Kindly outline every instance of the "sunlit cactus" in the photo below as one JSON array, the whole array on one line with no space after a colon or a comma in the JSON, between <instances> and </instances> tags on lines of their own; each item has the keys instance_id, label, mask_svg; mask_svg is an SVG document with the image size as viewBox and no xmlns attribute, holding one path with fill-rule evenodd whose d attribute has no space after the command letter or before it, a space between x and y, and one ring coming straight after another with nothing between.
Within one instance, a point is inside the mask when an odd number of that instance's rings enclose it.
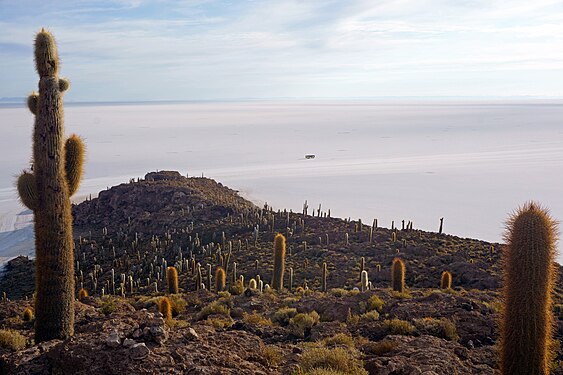
<instances>
[{"instance_id":1,"label":"sunlit cactus","mask_svg":"<svg viewBox=\"0 0 563 375\"><path fill-rule=\"evenodd\" d=\"M215 286L216 292L220 292L224 290L225 290L226 284L226 275L225 271L222 267L218 267L216 271L215 276Z\"/></svg>"},{"instance_id":2,"label":"sunlit cactus","mask_svg":"<svg viewBox=\"0 0 563 375\"><path fill-rule=\"evenodd\" d=\"M451 289L452 281L452 274L448 271L443 271L441 276L440 287L442 289Z\"/></svg>"},{"instance_id":3,"label":"sunlit cactus","mask_svg":"<svg viewBox=\"0 0 563 375\"><path fill-rule=\"evenodd\" d=\"M500 366L502 375L547 375L549 371L549 352L551 344L553 327L552 298L555 281L555 245L557 234L557 224L550 216L547 211L532 201L523 206L509 219L505 238L507 244L503 250L503 284L502 297L504 305L500 327L500 347L501 351Z\"/></svg>"},{"instance_id":4,"label":"sunlit cactus","mask_svg":"<svg viewBox=\"0 0 563 375\"><path fill-rule=\"evenodd\" d=\"M17 187L22 203L34 211L36 262L36 303L35 341L39 342L54 339L66 339L74 334L74 259L72 233L72 222L70 196L77 191L82 176L84 153L84 145L80 138L73 135L65 142L64 135L63 92L69 88L69 81L58 77L59 61L55 40L50 32L43 30L36 35L35 44L35 57L36 69L39 75L39 93L32 93L28 99L28 107L35 116L35 122L33 134L33 172L25 172L18 178Z\"/></svg>"},{"instance_id":5,"label":"sunlit cactus","mask_svg":"<svg viewBox=\"0 0 563 375\"><path fill-rule=\"evenodd\" d=\"M168 291L169 294L176 294L179 292L178 281L178 273L176 268L171 266L166 268L166 276Z\"/></svg>"},{"instance_id":6,"label":"sunlit cactus","mask_svg":"<svg viewBox=\"0 0 563 375\"><path fill-rule=\"evenodd\" d=\"M286 246L285 241L285 237L281 234L278 233L274 239L274 267L272 281L272 288L278 290L282 290L283 288L285 261Z\"/></svg>"}]
</instances>

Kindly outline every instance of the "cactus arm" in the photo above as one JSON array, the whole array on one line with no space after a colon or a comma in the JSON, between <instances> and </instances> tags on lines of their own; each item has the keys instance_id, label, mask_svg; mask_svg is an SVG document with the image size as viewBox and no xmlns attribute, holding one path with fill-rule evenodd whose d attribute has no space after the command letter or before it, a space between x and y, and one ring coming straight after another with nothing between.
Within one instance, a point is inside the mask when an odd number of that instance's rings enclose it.
<instances>
[{"instance_id":1,"label":"cactus arm","mask_svg":"<svg viewBox=\"0 0 563 375\"><path fill-rule=\"evenodd\" d=\"M64 78L59 78L59 91L62 92L63 92L69 89L70 85L70 81L68 79Z\"/></svg>"},{"instance_id":2,"label":"cactus arm","mask_svg":"<svg viewBox=\"0 0 563 375\"><path fill-rule=\"evenodd\" d=\"M19 177L17 181L17 187L20 199L23 204L30 209L34 211L37 206L37 200L38 202L37 193L37 189L36 185L35 176L31 173L24 171Z\"/></svg>"},{"instance_id":3,"label":"cactus arm","mask_svg":"<svg viewBox=\"0 0 563 375\"><path fill-rule=\"evenodd\" d=\"M35 92L32 92L32 94L30 94L27 100L27 104L30 111L35 115L37 114L37 110L38 104L39 94Z\"/></svg>"},{"instance_id":4,"label":"cactus arm","mask_svg":"<svg viewBox=\"0 0 563 375\"><path fill-rule=\"evenodd\" d=\"M84 154L84 150L85 148L84 143L80 137L73 133L65 142L65 168L66 176L69 192L69 196L72 196L78 189L83 174Z\"/></svg>"}]
</instances>

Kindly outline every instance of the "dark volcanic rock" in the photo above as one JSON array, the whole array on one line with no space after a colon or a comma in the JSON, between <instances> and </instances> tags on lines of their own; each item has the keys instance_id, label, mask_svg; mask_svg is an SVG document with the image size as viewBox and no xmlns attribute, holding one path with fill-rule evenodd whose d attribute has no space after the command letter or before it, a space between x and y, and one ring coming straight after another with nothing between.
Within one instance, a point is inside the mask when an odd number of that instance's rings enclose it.
<instances>
[{"instance_id":1,"label":"dark volcanic rock","mask_svg":"<svg viewBox=\"0 0 563 375\"><path fill-rule=\"evenodd\" d=\"M26 297L30 298L35 290L35 270L34 261L25 256L18 256L8 262L0 275L0 293L5 291L7 298L14 300L17 299L22 299Z\"/></svg>"}]
</instances>

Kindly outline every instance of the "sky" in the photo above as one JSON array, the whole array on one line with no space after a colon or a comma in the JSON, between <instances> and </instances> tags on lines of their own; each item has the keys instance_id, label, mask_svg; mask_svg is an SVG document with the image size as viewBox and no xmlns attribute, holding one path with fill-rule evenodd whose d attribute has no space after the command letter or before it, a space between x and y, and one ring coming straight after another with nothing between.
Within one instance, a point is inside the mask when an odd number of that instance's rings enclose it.
<instances>
[{"instance_id":1,"label":"sky","mask_svg":"<svg viewBox=\"0 0 563 375\"><path fill-rule=\"evenodd\" d=\"M198 100L297 98L450 97L563 97L563 2L548 0L290 0L175 1L113 0L90 1L0 0L0 97L26 97L37 85L38 77L34 71L32 46L35 33L45 26L56 36L61 60L61 75L70 78L72 85L65 100L80 101Z\"/></svg>"}]
</instances>

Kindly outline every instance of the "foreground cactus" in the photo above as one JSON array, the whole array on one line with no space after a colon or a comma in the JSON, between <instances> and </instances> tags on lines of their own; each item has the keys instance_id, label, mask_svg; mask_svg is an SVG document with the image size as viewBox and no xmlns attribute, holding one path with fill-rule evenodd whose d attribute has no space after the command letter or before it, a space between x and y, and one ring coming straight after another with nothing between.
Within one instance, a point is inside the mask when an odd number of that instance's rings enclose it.
<instances>
[{"instance_id":1,"label":"foreground cactus","mask_svg":"<svg viewBox=\"0 0 563 375\"><path fill-rule=\"evenodd\" d=\"M35 328L35 341L39 342L54 339L63 339L74 335L74 261L72 231L72 222L70 196L78 189L82 174L84 155L84 145L78 136L72 135L65 144L62 93L70 86L68 81L58 77L59 62L55 40L48 31L43 30L37 34L35 41L35 57L36 69L39 75L39 93L33 93L28 99L28 107L35 116L35 122L33 136L33 173L25 172L18 178L17 187L22 203L34 211L36 260L36 290L37 296L35 304L36 317Z\"/></svg>"},{"instance_id":2,"label":"foreground cactus","mask_svg":"<svg viewBox=\"0 0 563 375\"><path fill-rule=\"evenodd\" d=\"M549 348L551 344L553 327L552 304L552 297L555 280L555 248L557 224L549 215L547 211L531 201L519 209L508 221L506 239L507 246L503 249L503 289L502 293L504 305L501 323L501 353L500 364L502 375L547 375L549 371Z\"/></svg>"}]
</instances>

